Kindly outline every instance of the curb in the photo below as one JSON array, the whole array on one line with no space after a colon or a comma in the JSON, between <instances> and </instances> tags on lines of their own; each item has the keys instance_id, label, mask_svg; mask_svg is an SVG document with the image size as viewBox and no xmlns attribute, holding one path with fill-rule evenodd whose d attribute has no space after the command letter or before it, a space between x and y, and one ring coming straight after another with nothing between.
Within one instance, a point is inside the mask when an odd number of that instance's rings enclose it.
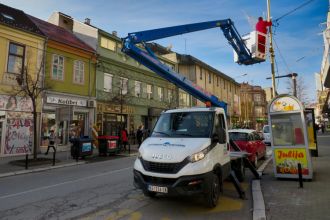
<instances>
[{"instance_id":1,"label":"curb","mask_svg":"<svg viewBox=\"0 0 330 220\"><path fill-rule=\"evenodd\" d=\"M261 192L260 180L253 180L252 183L252 187L253 207L253 220L266 220L265 204L264 201L262 191ZM257 172L258 172L261 177L263 173L263 171L271 160L272 160L272 157L270 157L266 160L265 160L263 164L258 168Z\"/></svg>"},{"instance_id":2,"label":"curb","mask_svg":"<svg viewBox=\"0 0 330 220\"><path fill-rule=\"evenodd\" d=\"M4 173L0 174L0 178L7 177L11 176L24 174L31 173L40 172L48 170L61 168L66 167L78 165L85 164L87 163L84 160L83 162L79 162L69 163L61 165L45 167L37 168L29 170L21 170L12 172Z\"/></svg>"}]
</instances>

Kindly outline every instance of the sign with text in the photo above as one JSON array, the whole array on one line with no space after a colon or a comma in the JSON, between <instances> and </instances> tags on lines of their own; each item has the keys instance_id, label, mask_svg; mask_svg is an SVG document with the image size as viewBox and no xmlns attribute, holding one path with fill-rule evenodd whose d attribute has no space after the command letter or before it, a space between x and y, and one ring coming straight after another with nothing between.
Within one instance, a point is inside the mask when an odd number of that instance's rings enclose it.
<instances>
[{"instance_id":1,"label":"sign with text","mask_svg":"<svg viewBox=\"0 0 330 220\"><path fill-rule=\"evenodd\" d=\"M274 157L275 161L276 171L277 174L296 175L298 174L298 163L300 163L302 167L302 174L305 175L309 175L309 166L306 151L306 149L302 148L278 148L274 150Z\"/></svg>"},{"instance_id":2,"label":"sign with text","mask_svg":"<svg viewBox=\"0 0 330 220\"><path fill-rule=\"evenodd\" d=\"M270 106L269 113L278 112L297 111L302 110L301 106L298 101L294 98L289 96L281 96L283 97L279 97L272 101Z\"/></svg>"},{"instance_id":3,"label":"sign with text","mask_svg":"<svg viewBox=\"0 0 330 220\"><path fill-rule=\"evenodd\" d=\"M87 100L75 98L73 97L69 97L51 96L47 96L47 100L46 98L47 103L58 104L65 105L82 106L86 107L87 105Z\"/></svg>"}]
</instances>

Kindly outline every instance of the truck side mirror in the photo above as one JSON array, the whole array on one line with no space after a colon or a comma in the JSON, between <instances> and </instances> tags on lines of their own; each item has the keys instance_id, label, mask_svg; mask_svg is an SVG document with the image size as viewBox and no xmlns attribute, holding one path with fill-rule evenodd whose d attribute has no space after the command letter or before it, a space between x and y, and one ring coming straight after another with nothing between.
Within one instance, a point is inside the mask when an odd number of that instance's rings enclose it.
<instances>
[{"instance_id":1,"label":"truck side mirror","mask_svg":"<svg viewBox=\"0 0 330 220\"><path fill-rule=\"evenodd\" d=\"M212 137L211 142L214 143L219 143L219 138L218 134L213 134Z\"/></svg>"},{"instance_id":2,"label":"truck side mirror","mask_svg":"<svg viewBox=\"0 0 330 220\"><path fill-rule=\"evenodd\" d=\"M226 130L224 128L220 128L219 131L219 143L221 144L225 144L226 142Z\"/></svg>"}]
</instances>

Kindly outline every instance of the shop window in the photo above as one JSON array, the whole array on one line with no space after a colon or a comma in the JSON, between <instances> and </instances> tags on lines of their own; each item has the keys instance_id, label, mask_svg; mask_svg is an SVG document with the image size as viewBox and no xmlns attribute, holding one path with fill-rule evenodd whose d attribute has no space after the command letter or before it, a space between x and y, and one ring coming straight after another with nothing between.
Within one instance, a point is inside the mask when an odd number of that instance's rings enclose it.
<instances>
[{"instance_id":1,"label":"shop window","mask_svg":"<svg viewBox=\"0 0 330 220\"><path fill-rule=\"evenodd\" d=\"M106 73L104 73L104 91L107 92L111 92L112 90L112 83L113 75Z\"/></svg>"},{"instance_id":2,"label":"shop window","mask_svg":"<svg viewBox=\"0 0 330 220\"><path fill-rule=\"evenodd\" d=\"M56 130L56 126L55 113L43 113L42 116L41 134L41 146L48 146L49 143L48 138L50 134L50 130L54 130L55 132L56 137L58 137L60 136L58 132L60 131Z\"/></svg>"},{"instance_id":3,"label":"shop window","mask_svg":"<svg viewBox=\"0 0 330 220\"><path fill-rule=\"evenodd\" d=\"M75 60L74 63L74 83L83 84L84 84L84 63L83 61Z\"/></svg>"},{"instance_id":4,"label":"shop window","mask_svg":"<svg viewBox=\"0 0 330 220\"><path fill-rule=\"evenodd\" d=\"M25 47L21 45L14 43L11 42L9 45L8 58L7 68L7 72L12 73L20 74L21 73L23 69L24 61Z\"/></svg>"},{"instance_id":5,"label":"shop window","mask_svg":"<svg viewBox=\"0 0 330 220\"><path fill-rule=\"evenodd\" d=\"M64 78L64 57L54 54L53 55L52 69L52 73L51 75L52 79L59 80L63 80Z\"/></svg>"}]
</instances>

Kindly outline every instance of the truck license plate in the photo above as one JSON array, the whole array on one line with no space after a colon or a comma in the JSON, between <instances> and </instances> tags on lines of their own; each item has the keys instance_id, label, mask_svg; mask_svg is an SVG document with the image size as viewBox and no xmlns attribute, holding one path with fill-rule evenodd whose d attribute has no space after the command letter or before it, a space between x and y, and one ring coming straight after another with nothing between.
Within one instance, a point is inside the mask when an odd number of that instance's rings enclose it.
<instances>
[{"instance_id":1,"label":"truck license plate","mask_svg":"<svg viewBox=\"0 0 330 220\"><path fill-rule=\"evenodd\" d=\"M162 193L168 193L168 188L166 187L162 187L158 186L148 185L148 190L150 191Z\"/></svg>"}]
</instances>

